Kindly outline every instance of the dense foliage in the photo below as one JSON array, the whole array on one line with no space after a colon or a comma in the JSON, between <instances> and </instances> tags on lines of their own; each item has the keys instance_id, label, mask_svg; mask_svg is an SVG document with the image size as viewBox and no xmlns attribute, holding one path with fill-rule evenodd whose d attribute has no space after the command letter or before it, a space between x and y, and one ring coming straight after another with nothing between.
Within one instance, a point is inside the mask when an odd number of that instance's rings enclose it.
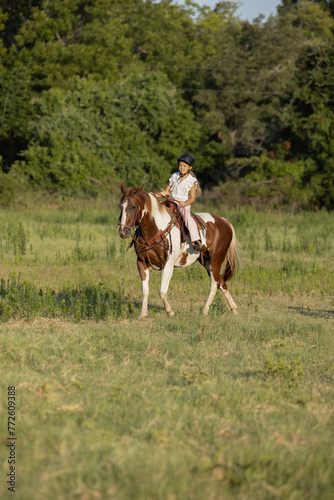
<instances>
[{"instance_id":1,"label":"dense foliage","mask_svg":"<svg viewBox=\"0 0 334 500\"><path fill-rule=\"evenodd\" d=\"M251 198L272 203L293 202L301 206L332 208L334 203L334 102L334 1L283 0L275 15L265 21L260 17L251 23L237 18L235 2L219 2L213 10L190 1L183 6L173 4L171 0L154 1L150 0L29 0L0 0L0 159L3 172L0 177L0 202L5 203L12 199L13 181L50 191L98 193L108 191L113 184L121 182L136 185L145 183L148 189L164 186L171 171L176 168L175 158L184 151L191 151L196 157L196 169L203 186L227 196L231 190L240 195L238 201Z\"/></svg>"}]
</instances>

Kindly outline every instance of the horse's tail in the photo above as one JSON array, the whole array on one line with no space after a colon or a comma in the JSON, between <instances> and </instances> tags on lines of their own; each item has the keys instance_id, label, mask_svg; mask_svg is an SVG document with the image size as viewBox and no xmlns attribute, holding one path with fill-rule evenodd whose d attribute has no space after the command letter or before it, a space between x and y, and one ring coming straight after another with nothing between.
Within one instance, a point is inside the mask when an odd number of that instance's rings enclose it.
<instances>
[{"instance_id":1,"label":"horse's tail","mask_svg":"<svg viewBox=\"0 0 334 500\"><path fill-rule=\"evenodd\" d=\"M233 226L230 224L232 231L232 239L229 247L227 253L225 261L225 268L222 277L225 282L229 281L233 276L237 268L239 263L238 248L238 243Z\"/></svg>"}]
</instances>

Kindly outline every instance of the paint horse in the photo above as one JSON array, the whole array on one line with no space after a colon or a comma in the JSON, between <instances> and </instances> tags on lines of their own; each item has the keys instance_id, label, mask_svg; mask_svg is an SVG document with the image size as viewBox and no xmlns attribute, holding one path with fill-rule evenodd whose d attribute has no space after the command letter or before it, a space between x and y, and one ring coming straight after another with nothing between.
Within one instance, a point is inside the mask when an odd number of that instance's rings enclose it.
<instances>
[{"instance_id":1,"label":"paint horse","mask_svg":"<svg viewBox=\"0 0 334 500\"><path fill-rule=\"evenodd\" d=\"M207 213L197 213L205 223L206 229L200 230L201 239L207 249L203 254L193 249L189 235L186 235L186 241L182 242L179 222L171 210L161 203L152 195L143 191L143 186L137 189L121 186L122 196L120 203L119 236L124 239L132 237L137 259L137 266L142 282L142 309L139 319L145 318L147 314L149 289L149 268L155 266L162 271L160 296L164 304L167 315L171 317L174 313L167 299L167 294L174 267L187 267L198 261L204 266L210 277L211 282L209 295L202 312L206 315L218 289L222 291L232 312L237 314L237 307L226 286L226 282L232 278L235 272L238 260L237 249L237 242L233 226L227 219ZM220 274L221 266L225 262L223 274Z\"/></svg>"}]
</instances>

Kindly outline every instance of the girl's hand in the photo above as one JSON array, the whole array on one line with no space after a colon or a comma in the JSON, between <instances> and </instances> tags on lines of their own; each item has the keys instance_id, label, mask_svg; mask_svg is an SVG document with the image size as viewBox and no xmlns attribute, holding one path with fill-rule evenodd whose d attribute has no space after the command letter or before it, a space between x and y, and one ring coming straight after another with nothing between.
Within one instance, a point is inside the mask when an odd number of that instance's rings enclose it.
<instances>
[{"instance_id":1,"label":"girl's hand","mask_svg":"<svg viewBox=\"0 0 334 500\"><path fill-rule=\"evenodd\" d=\"M186 202L182 201L180 201L179 204L183 207L187 206L186 205Z\"/></svg>"}]
</instances>

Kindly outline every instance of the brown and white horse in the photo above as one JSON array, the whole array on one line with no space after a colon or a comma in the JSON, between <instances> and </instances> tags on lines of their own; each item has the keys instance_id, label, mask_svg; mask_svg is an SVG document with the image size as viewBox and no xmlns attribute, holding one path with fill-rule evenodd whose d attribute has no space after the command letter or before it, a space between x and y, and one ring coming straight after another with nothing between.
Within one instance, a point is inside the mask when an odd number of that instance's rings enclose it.
<instances>
[{"instance_id":1,"label":"brown and white horse","mask_svg":"<svg viewBox=\"0 0 334 500\"><path fill-rule=\"evenodd\" d=\"M206 229L200 231L202 241L207 249L202 258L200 252L193 250L189 235L184 243L181 242L180 231L170 211L151 194L143 192L143 186L137 189L121 185L122 197L120 203L119 236L124 239L128 238L132 235L132 231L136 228L136 234L133 238L137 259L137 266L142 282L142 307L140 318L145 318L147 314L149 287L149 267L155 266L162 270L160 296L164 304L167 315L172 317L174 313L167 299L168 287L175 267L187 267L198 261L203 264L209 275L211 281L210 292L203 311L206 316L218 289L222 291L232 312L237 314L237 307L226 286L226 282L231 279L235 271L238 259L237 250L237 242L233 226L227 219L207 213L197 213L206 224ZM224 274L220 274L221 266L225 260Z\"/></svg>"}]
</instances>

